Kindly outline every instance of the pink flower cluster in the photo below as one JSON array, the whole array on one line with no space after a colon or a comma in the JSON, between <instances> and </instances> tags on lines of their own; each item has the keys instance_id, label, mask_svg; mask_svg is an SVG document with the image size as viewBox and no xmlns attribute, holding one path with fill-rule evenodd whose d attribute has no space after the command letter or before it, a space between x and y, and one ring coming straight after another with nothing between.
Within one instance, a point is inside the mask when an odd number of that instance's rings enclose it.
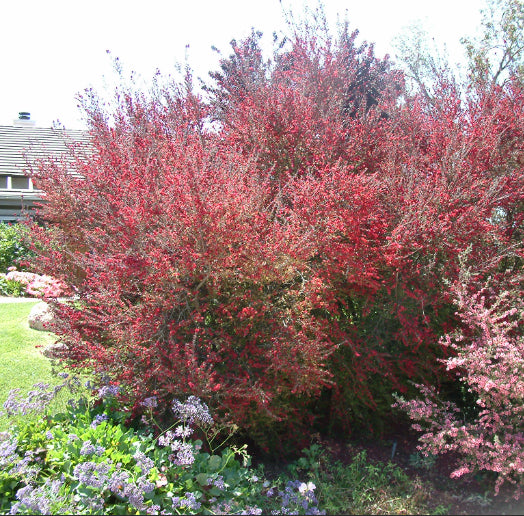
<instances>
[{"instance_id":1,"label":"pink flower cluster","mask_svg":"<svg viewBox=\"0 0 524 516\"><path fill-rule=\"evenodd\" d=\"M515 498L521 496L524 485L524 338L522 334L522 319L524 312L524 301L518 293L503 292L490 301L480 294L469 296L463 286L455 291L460 316L466 328L461 334L447 335L441 341L443 345L452 348L457 354L445 361L447 369L456 371L458 378L474 396L477 407L476 416L471 420L461 419L459 410L454 404L440 400L436 391L425 386L419 386L424 399L407 401L399 397L395 405L406 411L414 422L413 427L420 431L424 429L425 433L421 436L419 449L428 454L439 454L451 451L458 452L462 458L458 467L450 476L456 478L468 473L481 470L491 471L497 474L495 493L499 492L500 486L506 481L516 485Z\"/></svg>"},{"instance_id":2,"label":"pink flower cluster","mask_svg":"<svg viewBox=\"0 0 524 516\"><path fill-rule=\"evenodd\" d=\"M66 285L61 281L46 275L41 275L34 273L22 271L18 271L15 267L9 267L7 274L1 276L10 281L15 281L25 286L25 294L35 297L55 298L67 295L69 291Z\"/></svg>"}]
</instances>

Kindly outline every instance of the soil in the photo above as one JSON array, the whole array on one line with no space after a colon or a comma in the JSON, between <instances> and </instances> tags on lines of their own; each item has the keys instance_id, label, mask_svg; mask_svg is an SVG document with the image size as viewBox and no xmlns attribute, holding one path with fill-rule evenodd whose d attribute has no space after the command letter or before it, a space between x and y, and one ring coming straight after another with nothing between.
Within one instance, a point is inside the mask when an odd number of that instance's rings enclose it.
<instances>
[{"instance_id":1,"label":"soil","mask_svg":"<svg viewBox=\"0 0 524 516\"><path fill-rule=\"evenodd\" d=\"M408 429L396 429L380 440L360 439L350 443L331 439L320 439L319 444L332 455L333 459L346 463L360 451L365 450L369 461L391 462L399 466L413 481L414 485L419 485L425 502L428 507L428 513L432 513L438 506L446 508L446 513L454 515L524 515L524 496L517 501L513 498L510 486L502 487L498 495L494 496L493 483L480 475L467 478L451 479L450 474L455 468L455 458L448 455L438 457L429 467L413 466L413 456L418 453L422 457L417 450L417 435Z\"/></svg>"}]
</instances>

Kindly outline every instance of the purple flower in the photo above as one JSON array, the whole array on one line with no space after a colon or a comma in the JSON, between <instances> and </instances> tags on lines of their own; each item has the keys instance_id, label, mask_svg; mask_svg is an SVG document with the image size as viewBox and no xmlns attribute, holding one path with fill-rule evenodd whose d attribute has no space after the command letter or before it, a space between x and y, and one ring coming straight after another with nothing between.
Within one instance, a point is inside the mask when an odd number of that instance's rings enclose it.
<instances>
[{"instance_id":1,"label":"purple flower","mask_svg":"<svg viewBox=\"0 0 524 516\"><path fill-rule=\"evenodd\" d=\"M98 390L98 394L100 398L115 397L118 393L120 389L119 386L111 385L105 385Z\"/></svg>"},{"instance_id":2,"label":"purple flower","mask_svg":"<svg viewBox=\"0 0 524 516\"><path fill-rule=\"evenodd\" d=\"M106 463L96 463L91 461L82 463L76 465L73 472L74 477L86 485L94 487L99 489L103 489L109 480L108 474L110 470L110 465Z\"/></svg>"},{"instance_id":3,"label":"purple flower","mask_svg":"<svg viewBox=\"0 0 524 516\"><path fill-rule=\"evenodd\" d=\"M141 470L143 475L147 475L154 466L154 461L148 457L142 452L141 451L137 451L134 456L134 458L137 464Z\"/></svg>"},{"instance_id":4,"label":"purple flower","mask_svg":"<svg viewBox=\"0 0 524 516\"><path fill-rule=\"evenodd\" d=\"M124 471L119 471L114 473L113 473L108 483L108 487L111 492L121 497L125 497L125 488L130 476L128 472Z\"/></svg>"},{"instance_id":5,"label":"purple flower","mask_svg":"<svg viewBox=\"0 0 524 516\"><path fill-rule=\"evenodd\" d=\"M259 508L255 506L254 507L248 506L239 514L246 515L258 515L262 514L262 509Z\"/></svg>"},{"instance_id":6,"label":"purple flower","mask_svg":"<svg viewBox=\"0 0 524 516\"><path fill-rule=\"evenodd\" d=\"M220 474L213 482L214 486L221 490L223 490L225 489L225 485L223 477Z\"/></svg>"},{"instance_id":7,"label":"purple flower","mask_svg":"<svg viewBox=\"0 0 524 516\"><path fill-rule=\"evenodd\" d=\"M194 396L191 396L183 403L177 400L173 401L172 409L176 416L182 421L190 425L196 424L207 425L211 425L213 421L207 405Z\"/></svg>"},{"instance_id":8,"label":"purple flower","mask_svg":"<svg viewBox=\"0 0 524 516\"><path fill-rule=\"evenodd\" d=\"M90 426L93 428L95 428L101 423L108 420L108 418L107 414L98 414L100 415L96 415Z\"/></svg>"},{"instance_id":9,"label":"purple flower","mask_svg":"<svg viewBox=\"0 0 524 516\"><path fill-rule=\"evenodd\" d=\"M56 394L55 389L48 390L50 384L38 383L33 386L33 390L29 391L24 399L20 396L20 389L15 389L11 390L6 401L3 404L8 416L21 415L26 415L32 412L41 412L45 410L49 404L54 398Z\"/></svg>"},{"instance_id":10,"label":"purple flower","mask_svg":"<svg viewBox=\"0 0 524 516\"><path fill-rule=\"evenodd\" d=\"M194 463L195 458L193 452L192 446L188 443L184 443L180 441L176 441L172 443L171 448L176 451L176 455L174 454L169 455L169 460L174 464L180 466L188 466Z\"/></svg>"},{"instance_id":11,"label":"purple flower","mask_svg":"<svg viewBox=\"0 0 524 516\"><path fill-rule=\"evenodd\" d=\"M173 432L169 431L168 431L164 434L159 436L158 439L158 443L162 446L170 446L175 436L174 436Z\"/></svg>"},{"instance_id":12,"label":"purple flower","mask_svg":"<svg viewBox=\"0 0 524 516\"><path fill-rule=\"evenodd\" d=\"M36 488L30 485L23 487L16 492L16 497L19 501L11 506L10 514L16 514L22 510L27 514L29 510L33 514L51 514L52 505L58 503L65 509L72 512L72 509L64 507L65 498L58 495L63 482L59 480L53 480L47 479L43 485Z\"/></svg>"},{"instance_id":13,"label":"purple flower","mask_svg":"<svg viewBox=\"0 0 524 516\"><path fill-rule=\"evenodd\" d=\"M201 503L197 501L194 493L190 492L186 492L185 495L185 504L188 508L193 510L197 510L201 507Z\"/></svg>"},{"instance_id":14,"label":"purple flower","mask_svg":"<svg viewBox=\"0 0 524 516\"><path fill-rule=\"evenodd\" d=\"M146 408L152 409L157 407L158 405L158 400L156 396L152 396L152 397L145 398L140 404Z\"/></svg>"},{"instance_id":15,"label":"purple flower","mask_svg":"<svg viewBox=\"0 0 524 516\"><path fill-rule=\"evenodd\" d=\"M193 432L193 428L192 430L189 426L185 427L181 425L180 425L175 428L174 433L175 436L183 438L189 437Z\"/></svg>"},{"instance_id":16,"label":"purple flower","mask_svg":"<svg viewBox=\"0 0 524 516\"><path fill-rule=\"evenodd\" d=\"M35 514L51 514L50 510L51 506L51 500L48 499L45 493L42 489L36 489L29 485L28 485L19 489L16 494L16 498L20 501L12 506L10 514L17 514L20 508L31 511Z\"/></svg>"},{"instance_id":17,"label":"purple flower","mask_svg":"<svg viewBox=\"0 0 524 516\"><path fill-rule=\"evenodd\" d=\"M0 467L4 467L12 463L15 457L20 458L16 453L18 442L17 438L12 436L6 432L1 434L0 447Z\"/></svg>"},{"instance_id":18,"label":"purple flower","mask_svg":"<svg viewBox=\"0 0 524 516\"><path fill-rule=\"evenodd\" d=\"M104 447L100 446L96 446L91 443L91 441L85 441L82 446L80 451L80 455L91 455L96 454L94 455L100 456L104 453L105 449Z\"/></svg>"},{"instance_id":19,"label":"purple flower","mask_svg":"<svg viewBox=\"0 0 524 516\"><path fill-rule=\"evenodd\" d=\"M191 444L175 439L175 434L168 430L166 433L158 438L158 443L163 446L169 446L173 452L177 453L169 455L169 459L173 464L183 466L193 464L194 460L193 448Z\"/></svg>"}]
</instances>

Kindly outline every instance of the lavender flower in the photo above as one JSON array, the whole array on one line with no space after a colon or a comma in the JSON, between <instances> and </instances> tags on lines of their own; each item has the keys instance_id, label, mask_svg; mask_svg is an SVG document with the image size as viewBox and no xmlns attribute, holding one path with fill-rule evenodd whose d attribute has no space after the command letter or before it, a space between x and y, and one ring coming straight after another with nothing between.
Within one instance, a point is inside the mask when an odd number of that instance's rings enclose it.
<instances>
[{"instance_id":1,"label":"lavender flower","mask_svg":"<svg viewBox=\"0 0 524 516\"><path fill-rule=\"evenodd\" d=\"M124 471L119 471L114 473L113 473L108 483L108 487L111 492L118 496L123 497L125 496L125 490L127 482L130 476L128 472Z\"/></svg>"},{"instance_id":2,"label":"lavender flower","mask_svg":"<svg viewBox=\"0 0 524 516\"><path fill-rule=\"evenodd\" d=\"M192 429L188 426L189 427L185 427L181 425L180 425L175 428L174 433L175 436L183 438L183 439L188 437L193 433L193 429Z\"/></svg>"},{"instance_id":3,"label":"lavender flower","mask_svg":"<svg viewBox=\"0 0 524 516\"><path fill-rule=\"evenodd\" d=\"M60 489L64 483L59 480L53 480L47 479L45 483L41 486L36 488L30 485L26 485L17 491L16 497L19 501L12 506L9 514L16 514L22 510L27 514L29 510L31 514L52 514L53 505L59 504L63 506L66 498L59 496Z\"/></svg>"},{"instance_id":4,"label":"lavender flower","mask_svg":"<svg viewBox=\"0 0 524 516\"><path fill-rule=\"evenodd\" d=\"M141 470L143 475L147 475L151 470L154 466L154 461L148 457L141 451L137 451L134 456L135 461Z\"/></svg>"},{"instance_id":5,"label":"lavender flower","mask_svg":"<svg viewBox=\"0 0 524 516\"><path fill-rule=\"evenodd\" d=\"M171 448L176 451L176 455L174 454L169 455L169 460L174 464L180 466L188 466L194 463L195 458L193 452L192 446L188 443L184 443L180 441L176 441L172 443Z\"/></svg>"},{"instance_id":6,"label":"lavender flower","mask_svg":"<svg viewBox=\"0 0 524 516\"><path fill-rule=\"evenodd\" d=\"M6 466L12 464L14 459L19 457L16 452L18 444L18 441L16 437L13 437L6 432L5 432L0 435L0 467L4 468Z\"/></svg>"},{"instance_id":7,"label":"lavender flower","mask_svg":"<svg viewBox=\"0 0 524 516\"><path fill-rule=\"evenodd\" d=\"M172 497L172 507L176 509L177 508L181 506L183 502L183 498L176 496L174 497Z\"/></svg>"},{"instance_id":8,"label":"lavender flower","mask_svg":"<svg viewBox=\"0 0 524 516\"><path fill-rule=\"evenodd\" d=\"M91 461L82 463L76 465L73 472L74 477L86 485L100 489L103 489L109 480L108 474L110 470L110 465L106 463L96 463Z\"/></svg>"},{"instance_id":9,"label":"lavender flower","mask_svg":"<svg viewBox=\"0 0 524 516\"><path fill-rule=\"evenodd\" d=\"M101 423L108 420L108 418L107 414L99 414L97 415L96 415L90 426L93 428L95 428Z\"/></svg>"},{"instance_id":10,"label":"lavender flower","mask_svg":"<svg viewBox=\"0 0 524 516\"><path fill-rule=\"evenodd\" d=\"M85 441L82 446L80 451L80 455L91 455L96 454L94 455L100 456L105 452L105 448L101 446L95 445L92 444L91 441Z\"/></svg>"},{"instance_id":11,"label":"lavender flower","mask_svg":"<svg viewBox=\"0 0 524 516\"><path fill-rule=\"evenodd\" d=\"M29 485L17 490L16 497L19 501L19 503L14 504L11 509L10 514L17 514L21 508L23 509L31 511L35 514L51 514L50 510L51 502L45 495L42 489L36 489Z\"/></svg>"},{"instance_id":12,"label":"lavender flower","mask_svg":"<svg viewBox=\"0 0 524 516\"><path fill-rule=\"evenodd\" d=\"M158 438L158 443L163 446L169 446L176 454L169 455L169 459L174 465L184 466L193 464L194 460L193 448L191 444L175 439L175 434L169 430L168 432Z\"/></svg>"},{"instance_id":13,"label":"lavender flower","mask_svg":"<svg viewBox=\"0 0 524 516\"><path fill-rule=\"evenodd\" d=\"M185 495L185 504L188 508L192 510L196 510L200 509L201 505L201 503L197 501L194 493L190 492L186 492Z\"/></svg>"},{"instance_id":14,"label":"lavender flower","mask_svg":"<svg viewBox=\"0 0 524 516\"><path fill-rule=\"evenodd\" d=\"M174 436L173 432L169 431L168 431L164 434L159 436L158 439L158 443L162 446L170 446L173 440Z\"/></svg>"},{"instance_id":15,"label":"lavender flower","mask_svg":"<svg viewBox=\"0 0 524 516\"><path fill-rule=\"evenodd\" d=\"M20 389L15 389L11 390L6 401L4 402L3 406L8 416L23 415L33 412L43 412L54 398L56 394L54 390L48 390L50 384L37 383L33 385L34 389L28 392L24 400L20 395Z\"/></svg>"},{"instance_id":16,"label":"lavender flower","mask_svg":"<svg viewBox=\"0 0 524 516\"><path fill-rule=\"evenodd\" d=\"M9 473L12 476L18 476L23 477L25 481L29 482L37 478L38 474L40 473L40 469L37 465L33 464L34 453L31 451L27 451L22 459L17 455L13 457L13 461Z\"/></svg>"},{"instance_id":17,"label":"lavender flower","mask_svg":"<svg viewBox=\"0 0 524 516\"><path fill-rule=\"evenodd\" d=\"M220 474L213 482L214 486L221 490L223 490L225 489L225 485L223 477Z\"/></svg>"},{"instance_id":18,"label":"lavender flower","mask_svg":"<svg viewBox=\"0 0 524 516\"><path fill-rule=\"evenodd\" d=\"M140 404L146 408L152 409L157 407L158 405L158 400L156 396L152 396L152 397L145 398Z\"/></svg>"},{"instance_id":19,"label":"lavender flower","mask_svg":"<svg viewBox=\"0 0 524 516\"><path fill-rule=\"evenodd\" d=\"M118 393L120 389L119 386L111 385L105 385L98 390L98 394L100 398L115 397Z\"/></svg>"},{"instance_id":20,"label":"lavender flower","mask_svg":"<svg viewBox=\"0 0 524 516\"><path fill-rule=\"evenodd\" d=\"M196 424L207 425L211 425L213 421L207 405L194 396L191 396L183 403L177 400L173 401L172 409L176 416L182 421L190 425Z\"/></svg>"},{"instance_id":21,"label":"lavender flower","mask_svg":"<svg viewBox=\"0 0 524 516\"><path fill-rule=\"evenodd\" d=\"M129 502L133 507L139 511L143 511L145 509L144 498L143 494L139 487L134 484L128 484L125 494Z\"/></svg>"},{"instance_id":22,"label":"lavender flower","mask_svg":"<svg viewBox=\"0 0 524 516\"><path fill-rule=\"evenodd\" d=\"M248 506L239 514L246 515L258 515L262 514L262 509L259 508L255 506L254 507Z\"/></svg>"}]
</instances>

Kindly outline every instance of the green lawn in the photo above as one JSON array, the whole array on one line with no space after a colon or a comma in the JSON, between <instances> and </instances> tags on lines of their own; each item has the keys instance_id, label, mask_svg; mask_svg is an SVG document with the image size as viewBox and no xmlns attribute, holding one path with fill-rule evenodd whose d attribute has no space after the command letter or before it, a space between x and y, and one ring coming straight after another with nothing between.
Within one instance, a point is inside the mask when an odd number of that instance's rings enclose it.
<instances>
[{"instance_id":1,"label":"green lawn","mask_svg":"<svg viewBox=\"0 0 524 516\"><path fill-rule=\"evenodd\" d=\"M11 389L19 388L24 392L29 391L35 383L40 382L58 384L60 379L52 375L50 361L40 353L44 347L54 342L54 335L49 332L37 331L29 328L27 321L30 310L37 302L26 302L22 303L0 303L0 410ZM3 415L0 419L0 430L5 429L8 420Z\"/></svg>"}]
</instances>

